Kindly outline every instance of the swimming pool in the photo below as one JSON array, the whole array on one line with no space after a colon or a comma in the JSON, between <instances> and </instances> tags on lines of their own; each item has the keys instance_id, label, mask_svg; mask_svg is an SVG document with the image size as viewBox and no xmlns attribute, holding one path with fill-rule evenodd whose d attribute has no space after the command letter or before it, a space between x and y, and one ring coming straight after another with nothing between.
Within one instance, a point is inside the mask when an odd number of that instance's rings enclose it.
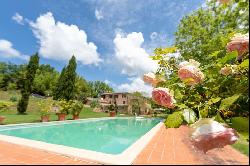
<instances>
[{"instance_id":1,"label":"swimming pool","mask_svg":"<svg viewBox=\"0 0 250 166\"><path fill-rule=\"evenodd\" d=\"M27 140L37 141L51 145L59 145L62 147L66 147L85 150L103 154L110 157L114 156L118 156L124 153L127 149L141 138L153 128L159 124L161 120L154 118L142 118L138 119L134 118L105 118L91 119L71 121L57 122L53 122L34 124L18 125L0 126L0 136L9 136L17 138L22 138ZM85 158L87 156L82 156Z\"/></svg>"}]
</instances>

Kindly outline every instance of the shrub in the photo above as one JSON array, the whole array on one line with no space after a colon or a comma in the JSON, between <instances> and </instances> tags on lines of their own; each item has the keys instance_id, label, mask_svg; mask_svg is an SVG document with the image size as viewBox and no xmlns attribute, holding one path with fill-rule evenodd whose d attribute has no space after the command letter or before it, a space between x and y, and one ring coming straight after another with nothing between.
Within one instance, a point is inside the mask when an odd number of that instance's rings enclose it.
<instances>
[{"instance_id":1,"label":"shrub","mask_svg":"<svg viewBox=\"0 0 250 166\"><path fill-rule=\"evenodd\" d=\"M11 96L10 99L10 101L15 102L17 101L17 97L15 96Z\"/></svg>"},{"instance_id":2,"label":"shrub","mask_svg":"<svg viewBox=\"0 0 250 166\"><path fill-rule=\"evenodd\" d=\"M10 90L16 90L17 88L17 87L16 83L9 83L7 89Z\"/></svg>"},{"instance_id":3,"label":"shrub","mask_svg":"<svg viewBox=\"0 0 250 166\"><path fill-rule=\"evenodd\" d=\"M76 101L73 101L72 105L71 103L70 113L73 115L79 115L83 108L83 104L81 102L74 100Z\"/></svg>"},{"instance_id":4,"label":"shrub","mask_svg":"<svg viewBox=\"0 0 250 166\"><path fill-rule=\"evenodd\" d=\"M49 103L42 101L41 100L38 104L40 107L40 112L41 116L49 115L51 110L51 105Z\"/></svg>"},{"instance_id":5,"label":"shrub","mask_svg":"<svg viewBox=\"0 0 250 166\"><path fill-rule=\"evenodd\" d=\"M73 102L70 100L71 101L61 100L59 102L59 113L65 114L69 114L70 112L71 106Z\"/></svg>"},{"instance_id":6,"label":"shrub","mask_svg":"<svg viewBox=\"0 0 250 166\"><path fill-rule=\"evenodd\" d=\"M5 101L1 101L0 99L0 111L4 111L8 109L9 107L13 105L13 103L11 102Z\"/></svg>"},{"instance_id":7,"label":"shrub","mask_svg":"<svg viewBox=\"0 0 250 166\"><path fill-rule=\"evenodd\" d=\"M90 107L93 108L99 107L99 102L95 100L90 103Z\"/></svg>"}]
</instances>

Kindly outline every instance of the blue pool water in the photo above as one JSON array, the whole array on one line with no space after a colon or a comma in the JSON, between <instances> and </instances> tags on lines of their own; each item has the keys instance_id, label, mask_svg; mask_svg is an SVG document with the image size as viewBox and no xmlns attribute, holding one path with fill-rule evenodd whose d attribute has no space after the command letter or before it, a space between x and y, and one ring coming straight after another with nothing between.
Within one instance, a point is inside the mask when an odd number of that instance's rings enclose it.
<instances>
[{"instance_id":1,"label":"blue pool water","mask_svg":"<svg viewBox=\"0 0 250 166\"><path fill-rule=\"evenodd\" d=\"M114 118L110 119L84 120L65 122L61 123L49 123L33 124L13 126L0 126L0 134L18 137L40 141L44 142L72 147L106 153L111 154L117 154L121 153L137 140L145 134L160 122L160 119L150 118L137 119L133 118Z\"/></svg>"}]
</instances>

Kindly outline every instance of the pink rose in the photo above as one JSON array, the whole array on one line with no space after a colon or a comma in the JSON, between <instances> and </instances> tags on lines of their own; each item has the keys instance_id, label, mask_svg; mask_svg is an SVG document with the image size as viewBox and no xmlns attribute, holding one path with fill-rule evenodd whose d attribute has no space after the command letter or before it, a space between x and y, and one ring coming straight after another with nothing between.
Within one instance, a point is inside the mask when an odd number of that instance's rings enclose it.
<instances>
[{"instance_id":1,"label":"pink rose","mask_svg":"<svg viewBox=\"0 0 250 166\"><path fill-rule=\"evenodd\" d=\"M165 79L161 78L153 73L148 73L143 75L143 80L145 83L149 83L150 84L154 87L160 82L165 81L163 80Z\"/></svg>"},{"instance_id":2,"label":"pink rose","mask_svg":"<svg viewBox=\"0 0 250 166\"><path fill-rule=\"evenodd\" d=\"M207 119L202 119L196 122L201 123L195 126L192 136L191 141L196 148L204 152L205 153L209 150L216 148L223 148L224 146L234 144L238 139L238 135L235 130L231 128L227 128L215 121Z\"/></svg>"},{"instance_id":3,"label":"pink rose","mask_svg":"<svg viewBox=\"0 0 250 166\"><path fill-rule=\"evenodd\" d=\"M243 34L237 34L230 40L232 41L228 43L226 47L227 47L228 52L231 52L236 50L238 52L238 56L240 57L244 54L249 52L249 34L241 35Z\"/></svg>"},{"instance_id":4,"label":"pink rose","mask_svg":"<svg viewBox=\"0 0 250 166\"><path fill-rule=\"evenodd\" d=\"M178 75L180 79L184 82L189 85L194 85L199 83L203 81L204 77L204 75L200 70L200 69L196 67L191 65L186 65L188 66L181 67L178 71Z\"/></svg>"},{"instance_id":5,"label":"pink rose","mask_svg":"<svg viewBox=\"0 0 250 166\"><path fill-rule=\"evenodd\" d=\"M172 95L171 96L170 92L168 88L164 88L160 87L158 88L154 88L154 90L152 92L152 97L155 102L159 105L169 108L174 108L174 99Z\"/></svg>"}]
</instances>

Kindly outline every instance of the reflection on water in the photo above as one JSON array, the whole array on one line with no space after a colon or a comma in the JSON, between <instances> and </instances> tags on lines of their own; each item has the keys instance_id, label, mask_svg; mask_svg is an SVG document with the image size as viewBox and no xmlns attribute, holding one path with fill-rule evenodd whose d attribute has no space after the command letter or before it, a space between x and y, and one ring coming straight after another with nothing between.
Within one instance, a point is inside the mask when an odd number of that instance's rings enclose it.
<instances>
[{"instance_id":1,"label":"reflection on water","mask_svg":"<svg viewBox=\"0 0 250 166\"><path fill-rule=\"evenodd\" d=\"M41 125L41 127L34 127L26 128L22 128L10 130L0 131L0 134L15 136L25 138L56 144L79 148L91 150L101 152L113 154L117 154L123 151L157 124L159 123L159 119L143 119L130 118L126 119L111 119L95 121L85 121L78 123L69 123L57 125Z\"/></svg>"}]
</instances>

